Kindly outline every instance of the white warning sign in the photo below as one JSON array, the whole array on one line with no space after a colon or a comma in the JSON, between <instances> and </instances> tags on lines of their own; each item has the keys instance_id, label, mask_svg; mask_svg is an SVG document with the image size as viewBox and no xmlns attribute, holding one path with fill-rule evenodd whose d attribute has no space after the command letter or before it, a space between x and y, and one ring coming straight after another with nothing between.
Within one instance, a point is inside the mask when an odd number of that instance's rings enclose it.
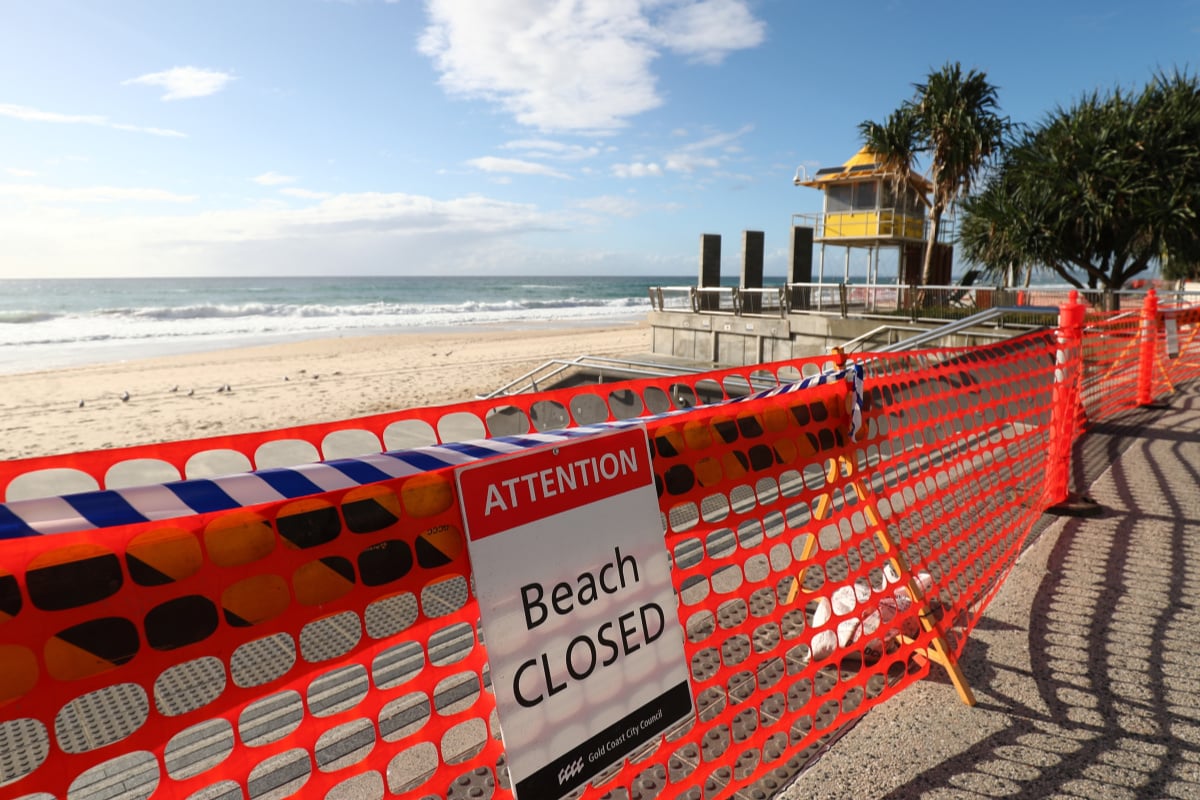
<instances>
[{"instance_id":1,"label":"white warning sign","mask_svg":"<svg viewBox=\"0 0 1200 800\"><path fill-rule=\"evenodd\" d=\"M456 474L509 771L519 799L562 797L693 712L692 696L645 428L638 426L470 464Z\"/></svg>"}]
</instances>

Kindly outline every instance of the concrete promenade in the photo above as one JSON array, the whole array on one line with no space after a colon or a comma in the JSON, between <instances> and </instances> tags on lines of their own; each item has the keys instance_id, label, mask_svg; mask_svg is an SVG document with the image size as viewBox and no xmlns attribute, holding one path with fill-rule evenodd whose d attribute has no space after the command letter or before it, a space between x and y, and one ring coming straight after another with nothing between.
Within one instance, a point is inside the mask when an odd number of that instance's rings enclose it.
<instances>
[{"instance_id":1,"label":"concrete promenade","mask_svg":"<svg viewBox=\"0 0 1200 800\"><path fill-rule=\"evenodd\" d=\"M933 666L930 677L872 711L778 797L793 800L827 798L1018 798L1030 800L1048 798L1200 798L1200 502L1200 385L1191 385L1171 396L1169 410L1137 412L1113 423L1097 425L1078 443L1074 460L1075 482L1105 508L1099 518L1047 518L968 642L961 663L979 701L973 709L961 704L940 667Z\"/></svg>"}]
</instances>

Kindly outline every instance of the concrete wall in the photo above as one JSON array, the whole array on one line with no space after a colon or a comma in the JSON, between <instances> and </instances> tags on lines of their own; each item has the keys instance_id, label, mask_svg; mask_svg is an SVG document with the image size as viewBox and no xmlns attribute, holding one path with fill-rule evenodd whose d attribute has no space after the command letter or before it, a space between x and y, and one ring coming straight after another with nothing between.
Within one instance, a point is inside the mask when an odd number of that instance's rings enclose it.
<instances>
[{"instance_id":1,"label":"concrete wall","mask_svg":"<svg viewBox=\"0 0 1200 800\"><path fill-rule=\"evenodd\" d=\"M831 347L845 343L878 327L883 321L876 319L846 319L809 314L791 314L782 319L738 316L723 314L664 311L650 313L648 320L651 326L653 353L705 364L728 366L747 365L829 353ZM966 333L944 339L940 346L970 346L995 341L994 336L975 336ZM876 340L876 347L916 335L912 332L892 332L889 338ZM915 327L937 327L933 325L924 326L918 323Z\"/></svg>"}]
</instances>

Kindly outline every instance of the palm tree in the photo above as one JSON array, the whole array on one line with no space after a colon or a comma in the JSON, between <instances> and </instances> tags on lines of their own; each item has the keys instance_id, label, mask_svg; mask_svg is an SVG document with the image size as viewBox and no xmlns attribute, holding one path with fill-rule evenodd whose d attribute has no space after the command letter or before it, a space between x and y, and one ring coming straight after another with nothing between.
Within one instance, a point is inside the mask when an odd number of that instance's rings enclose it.
<instances>
[{"instance_id":1,"label":"palm tree","mask_svg":"<svg viewBox=\"0 0 1200 800\"><path fill-rule=\"evenodd\" d=\"M860 124L859 129L866 146L877 154L883 164L895 169L897 177L912 185L917 174L915 159L922 154L929 159L927 179L932 187L932 198L917 192L929 210L930 222L922 269L922 284L930 284L934 247L937 242L943 215L954 203L969 193L977 177L994 156L1002 151L1009 126L1008 119L998 114L997 91L982 72L973 69L965 73L959 63L955 62L929 74L925 83L915 85L914 99L906 101L881 124L869 121Z\"/></svg>"}]
</instances>

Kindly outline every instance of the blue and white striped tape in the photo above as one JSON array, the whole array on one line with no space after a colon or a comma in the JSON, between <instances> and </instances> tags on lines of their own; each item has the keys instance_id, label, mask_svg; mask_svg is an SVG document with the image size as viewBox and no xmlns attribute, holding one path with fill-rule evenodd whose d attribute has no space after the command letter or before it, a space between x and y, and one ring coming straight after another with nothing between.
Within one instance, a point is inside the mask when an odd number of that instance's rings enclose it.
<instances>
[{"instance_id":1,"label":"blue and white striped tape","mask_svg":"<svg viewBox=\"0 0 1200 800\"><path fill-rule=\"evenodd\" d=\"M675 410L656 415L542 433L474 440L230 475L18 501L0 505L0 540L74 531L92 530L222 511L339 490L458 465L609 430L694 412L695 408ZM841 380L853 381L855 398L850 431L852 439L861 424L862 366L852 365L842 370L824 373L725 402L730 404L785 394Z\"/></svg>"},{"instance_id":2,"label":"blue and white striped tape","mask_svg":"<svg viewBox=\"0 0 1200 800\"><path fill-rule=\"evenodd\" d=\"M103 528L220 511L313 495L425 472L593 433L594 429L575 428L556 432L455 443L222 476L11 502L0 506L0 539Z\"/></svg>"}]
</instances>

